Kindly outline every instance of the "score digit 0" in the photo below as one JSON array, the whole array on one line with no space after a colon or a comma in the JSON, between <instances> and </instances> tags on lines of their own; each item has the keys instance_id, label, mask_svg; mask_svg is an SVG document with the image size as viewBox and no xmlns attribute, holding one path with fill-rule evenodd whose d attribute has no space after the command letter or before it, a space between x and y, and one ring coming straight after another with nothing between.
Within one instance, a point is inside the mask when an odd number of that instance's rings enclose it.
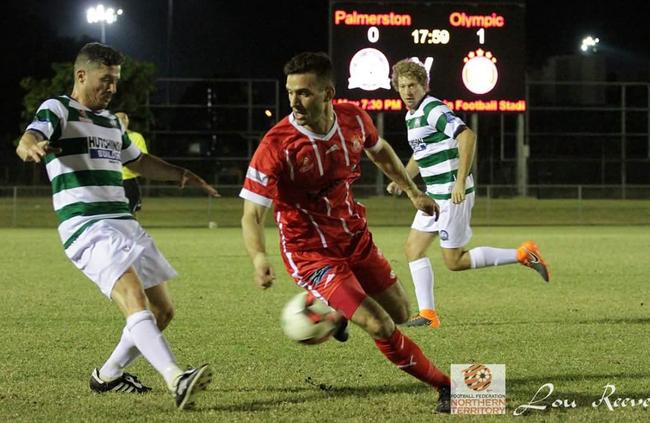
<instances>
[{"instance_id":1,"label":"score digit 0","mask_svg":"<svg viewBox=\"0 0 650 423\"><path fill-rule=\"evenodd\" d=\"M372 26L368 28L367 37L370 43L376 43L379 39L379 31L377 27L376 26Z\"/></svg>"}]
</instances>

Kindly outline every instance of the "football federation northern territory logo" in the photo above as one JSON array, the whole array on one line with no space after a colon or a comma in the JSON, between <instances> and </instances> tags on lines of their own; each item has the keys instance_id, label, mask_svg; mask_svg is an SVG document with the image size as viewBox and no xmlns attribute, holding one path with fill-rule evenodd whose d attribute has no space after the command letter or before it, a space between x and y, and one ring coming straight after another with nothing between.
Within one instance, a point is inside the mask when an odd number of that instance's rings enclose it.
<instances>
[{"instance_id":1,"label":"football federation northern territory logo","mask_svg":"<svg viewBox=\"0 0 650 423\"><path fill-rule=\"evenodd\" d=\"M486 366L482 364L473 364L473 365L463 370L464 381L467 387L475 391L483 391L487 389L490 385L492 381L492 373L490 369Z\"/></svg>"},{"instance_id":2,"label":"football federation northern territory logo","mask_svg":"<svg viewBox=\"0 0 650 423\"><path fill-rule=\"evenodd\" d=\"M505 365L501 364L464 363L466 364L452 364L450 373L451 385L451 414L505 414L506 404Z\"/></svg>"}]
</instances>

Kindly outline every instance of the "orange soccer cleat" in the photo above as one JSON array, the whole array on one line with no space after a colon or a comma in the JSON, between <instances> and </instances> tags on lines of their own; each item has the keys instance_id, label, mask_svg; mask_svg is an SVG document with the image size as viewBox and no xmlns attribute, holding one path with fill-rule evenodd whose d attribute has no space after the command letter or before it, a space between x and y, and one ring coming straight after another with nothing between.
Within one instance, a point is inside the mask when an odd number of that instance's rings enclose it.
<instances>
[{"instance_id":1,"label":"orange soccer cleat","mask_svg":"<svg viewBox=\"0 0 650 423\"><path fill-rule=\"evenodd\" d=\"M439 328L441 323L440 322L440 318L435 310L425 309L427 310L421 310L418 314L414 316L405 323L404 322L404 326L408 327L427 326L433 328Z\"/></svg>"},{"instance_id":2,"label":"orange soccer cleat","mask_svg":"<svg viewBox=\"0 0 650 423\"><path fill-rule=\"evenodd\" d=\"M524 242L517 250L517 259L521 264L531 268L538 272L545 282L549 282L550 276L547 265L542 256L535 242L530 240Z\"/></svg>"}]
</instances>

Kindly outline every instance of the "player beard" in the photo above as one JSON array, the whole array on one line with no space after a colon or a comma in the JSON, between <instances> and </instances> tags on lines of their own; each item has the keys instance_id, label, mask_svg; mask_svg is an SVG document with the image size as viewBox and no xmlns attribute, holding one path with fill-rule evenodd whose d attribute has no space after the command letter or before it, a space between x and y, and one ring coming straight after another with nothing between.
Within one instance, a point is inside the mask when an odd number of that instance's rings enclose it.
<instances>
[{"instance_id":1,"label":"player beard","mask_svg":"<svg viewBox=\"0 0 650 423\"><path fill-rule=\"evenodd\" d=\"M301 111L294 109L293 112L294 117L297 122L302 126L306 125L308 120L308 115L306 111Z\"/></svg>"}]
</instances>

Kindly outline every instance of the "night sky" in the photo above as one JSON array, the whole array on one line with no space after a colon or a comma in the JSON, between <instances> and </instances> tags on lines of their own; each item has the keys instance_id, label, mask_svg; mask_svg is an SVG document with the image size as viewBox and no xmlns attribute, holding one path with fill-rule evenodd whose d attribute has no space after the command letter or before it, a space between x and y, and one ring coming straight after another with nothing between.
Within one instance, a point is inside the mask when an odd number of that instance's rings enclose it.
<instances>
[{"instance_id":1,"label":"night sky","mask_svg":"<svg viewBox=\"0 0 650 423\"><path fill-rule=\"evenodd\" d=\"M173 0L173 19L171 55L171 75L186 77L230 76L253 77L281 77L281 65L295 53L306 50L328 50L328 14L329 4L327 0L279 1L257 1ZM642 1L601 2L580 0L550 1L526 1L526 29L527 61L528 67L540 67L550 55L575 53L582 37L589 33L597 34L605 47L631 60L648 59L649 25ZM131 56L156 63L162 76L166 73L168 0L105 0L104 5L124 8L125 12L115 25L106 27L106 41ZM61 36L76 38L83 36L100 39L100 25L86 23L85 10L97 2L74 0L10 0L6 16L10 17L14 14L32 16L25 21L29 26L15 29L14 36L20 36L22 31L30 31L29 23L36 24L38 19L43 19Z\"/></svg>"},{"instance_id":2,"label":"night sky","mask_svg":"<svg viewBox=\"0 0 650 423\"><path fill-rule=\"evenodd\" d=\"M103 5L125 9L117 23L106 28L106 42L134 58L156 63L159 76L267 78L283 80L282 67L289 58L301 51L328 51L328 0L263 1L233 0L173 0L173 24L171 34L171 49L167 50L168 0L105 0ZM0 27L4 65L0 89L3 93L0 113L3 123L0 135L7 139L17 136L20 126L21 101L24 94L18 82L26 76L45 78L52 76L50 63L72 61L82 41L100 40L100 25L86 23L86 9L98 2L82 0L6 0L3 4L3 23ZM525 40L526 44L526 65L530 73L540 69L551 55L577 54L580 41L586 34L595 34L601 38L602 52L614 56L614 68L647 71L627 72L635 79L648 78L650 28L643 1L606 2L578 0L542 0L526 2ZM169 51L171 59L171 72L167 74L167 57Z\"/></svg>"}]
</instances>

